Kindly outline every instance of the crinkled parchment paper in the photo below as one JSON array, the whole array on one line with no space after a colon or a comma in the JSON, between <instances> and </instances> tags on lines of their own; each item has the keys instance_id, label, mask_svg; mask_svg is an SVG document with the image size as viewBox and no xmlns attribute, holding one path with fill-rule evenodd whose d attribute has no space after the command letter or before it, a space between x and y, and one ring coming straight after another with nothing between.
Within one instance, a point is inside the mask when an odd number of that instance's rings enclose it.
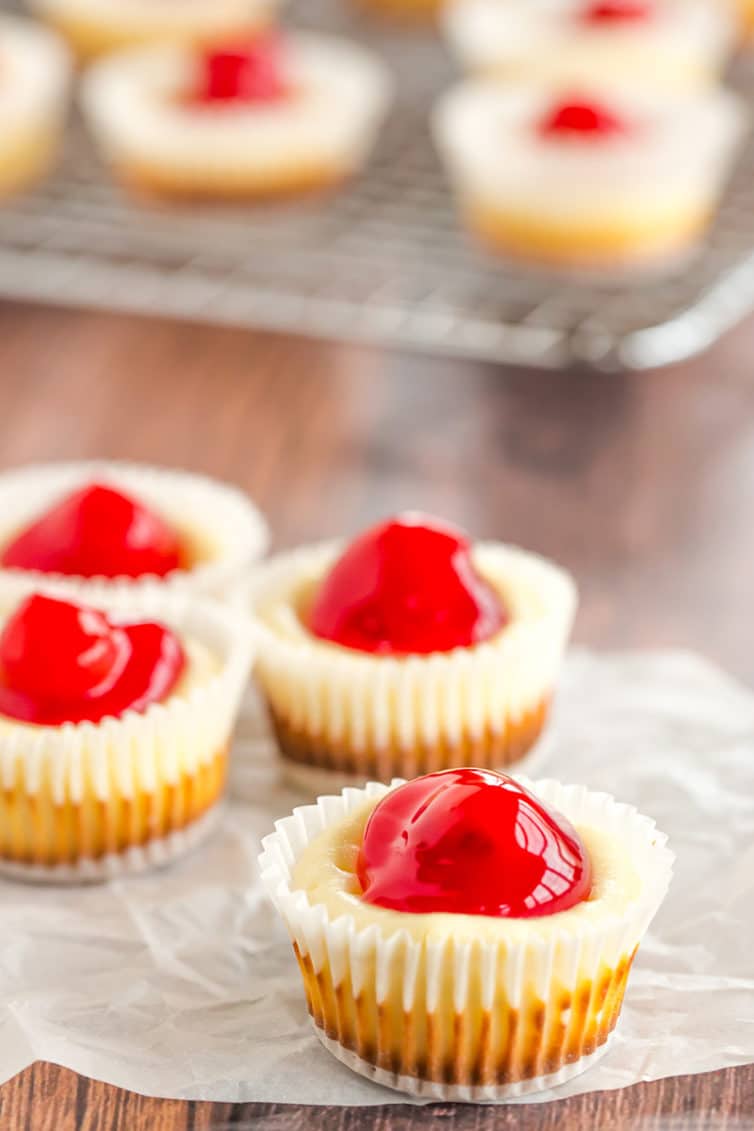
<instances>
[{"instance_id":1,"label":"crinkled parchment paper","mask_svg":"<svg viewBox=\"0 0 754 1131\"><path fill-rule=\"evenodd\" d=\"M84 889L59 889L0 883L0 1079L9 1077L37 1058L58 1062L87 1075L148 1094L228 1101L284 1101L311 1104L376 1104L401 1098L352 1074L322 1050L311 1031L292 950L259 886L256 864L260 838L301 799L278 785L270 747L251 706L242 723L233 776L234 799L219 832L188 860L160 874ZM674 1074L693 1073L754 1061L754 696L702 660L684 653L596 655L578 651L569 658L552 731L524 768L533 777L549 775L606 790L653 816L670 837L679 860L673 885L635 964L615 1045L596 1068L559 1090L559 1096L617 1087Z\"/></svg>"}]
</instances>

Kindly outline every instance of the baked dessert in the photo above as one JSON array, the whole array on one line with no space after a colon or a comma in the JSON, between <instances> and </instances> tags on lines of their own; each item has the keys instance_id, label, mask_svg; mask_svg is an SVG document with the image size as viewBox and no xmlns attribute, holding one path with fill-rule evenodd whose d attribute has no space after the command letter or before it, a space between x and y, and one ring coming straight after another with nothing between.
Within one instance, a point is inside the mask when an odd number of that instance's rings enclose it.
<instances>
[{"instance_id":1,"label":"baked dessert","mask_svg":"<svg viewBox=\"0 0 754 1131\"><path fill-rule=\"evenodd\" d=\"M317 1037L340 1061L374 1081L426 1098L475 1101L509 1098L558 1085L587 1069L606 1048L618 1019L631 966L641 939L670 885L673 857L652 821L606 795L550 781L534 783L482 768L444 770L408 782L351 789L296 810L264 840L260 863L264 885L290 931Z\"/></svg>"},{"instance_id":2,"label":"baked dessert","mask_svg":"<svg viewBox=\"0 0 754 1131\"><path fill-rule=\"evenodd\" d=\"M57 36L32 22L0 14L0 89L3 129L0 135L0 197L25 189L46 175L52 168L58 155L68 108L71 63L67 49Z\"/></svg>"},{"instance_id":3,"label":"baked dessert","mask_svg":"<svg viewBox=\"0 0 754 1131\"><path fill-rule=\"evenodd\" d=\"M168 862L195 844L210 829L223 793L230 738L251 662L248 634L231 610L188 593L166 593L156 588L141 594L138 602L121 594L99 608L73 600L64 588L49 586L31 591L15 578L0 580L0 872L23 878L62 881L95 880Z\"/></svg>"},{"instance_id":4,"label":"baked dessert","mask_svg":"<svg viewBox=\"0 0 754 1131\"><path fill-rule=\"evenodd\" d=\"M96 64L85 76L81 95L84 114L105 158L123 183L148 194L182 198L241 198L284 195L335 186L360 169L369 153L390 101L390 77L379 59L361 46L339 39L301 33L274 33L240 44L205 52L169 46L119 53Z\"/></svg>"},{"instance_id":5,"label":"baked dessert","mask_svg":"<svg viewBox=\"0 0 754 1131\"><path fill-rule=\"evenodd\" d=\"M174 42L205 46L249 37L268 25L275 15L279 0L188 0L173 0L166 4L144 0L66 0L26 0L33 13L59 31L68 41L80 59L87 59L125 47L154 42Z\"/></svg>"},{"instance_id":6,"label":"baked dessert","mask_svg":"<svg viewBox=\"0 0 754 1131\"><path fill-rule=\"evenodd\" d=\"M444 5L445 0L357 0L359 6L365 9L371 14L401 23L412 24L421 24L432 23L436 20Z\"/></svg>"},{"instance_id":7,"label":"baked dessert","mask_svg":"<svg viewBox=\"0 0 754 1131\"><path fill-rule=\"evenodd\" d=\"M411 513L398 516L366 531L349 545L326 543L282 555L259 568L252 587L251 606L257 649L256 677L268 706L288 775L310 785L334 780L321 773L388 780L395 774L410 775L471 760L481 765L504 765L520 759L534 744L545 723L575 609L576 593L572 579L556 566L524 551L495 543L472 545L461 531L429 516Z\"/></svg>"},{"instance_id":8,"label":"baked dessert","mask_svg":"<svg viewBox=\"0 0 754 1131\"><path fill-rule=\"evenodd\" d=\"M722 89L696 95L661 95L655 92L605 90L557 91L532 85L504 86L492 80L471 80L442 98L434 115L434 133L467 224L489 247L513 256L559 266L604 269L635 267L670 268L694 251L710 223L746 126L747 115L739 98Z\"/></svg>"},{"instance_id":9,"label":"baked dessert","mask_svg":"<svg viewBox=\"0 0 754 1131\"><path fill-rule=\"evenodd\" d=\"M235 488L195 474L118 462L88 461L28 466L0 474L0 570L25 579L55 577L75 591L97 595L117 590L137 591L158 584L162 588L185 588L218 597L230 596L253 562L266 551L268 536L265 520L247 497Z\"/></svg>"},{"instance_id":10,"label":"baked dessert","mask_svg":"<svg viewBox=\"0 0 754 1131\"><path fill-rule=\"evenodd\" d=\"M735 0L735 5L739 19L739 29L742 30L745 38L750 39L754 33L754 0Z\"/></svg>"},{"instance_id":11,"label":"baked dessert","mask_svg":"<svg viewBox=\"0 0 754 1131\"><path fill-rule=\"evenodd\" d=\"M641 87L681 91L700 87L716 80L736 45L736 22L730 6L705 0L505 0L455 0L444 12L444 27L450 44L463 66L473 71L493 73L507 79L530 81L538 80L562 86L622 84L630 88L641 74Z\"/></svg>"}]
</instances>

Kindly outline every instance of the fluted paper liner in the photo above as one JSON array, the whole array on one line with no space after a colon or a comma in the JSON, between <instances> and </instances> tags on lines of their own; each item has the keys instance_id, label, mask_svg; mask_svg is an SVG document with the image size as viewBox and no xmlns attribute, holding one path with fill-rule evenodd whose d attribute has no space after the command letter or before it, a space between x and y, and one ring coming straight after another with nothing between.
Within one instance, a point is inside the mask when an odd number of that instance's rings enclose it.
<instances>
[{"instance_id":1,"label":"fluted paper liner","mask_svg":"<svg viewBox=\"0 0 754 1131\"><path fill-rule=\"evenodd\" d=\"M535 783L519 780L578 827L603 830L622 845L640 879L639 892L620 913L606 909L605 915L558 928L555 915L528 920L525 934L511 937L502 919L494 939L454 937L449 915L424 938L416 939L400 926L400 913L376 914L372 925L359 927L350 913L332 919L326 908L292 885L293 870L304 848L324 829L343 820L369 798L380 798L401 781L323 797L276 823L275 832L264 839L260 863L263 884L287 925L301 970L309 1010L322 1043L349 1067L375 1081L412 1094L443 1100L490 1101L516 1097L560 1084L585 1070L603 1052L617 1021L633 956L669 885L674 857L654 822L605 794L548 780Z\"/></svg>"},{"instance_id":2,"label":"fluted paper liner","mask_svg":"<svg viewBox=\"0 0 754 1131\"><path fill-rule=\"evenodd\" d=\"M163 863L191 847L211 824L211 815L224 792L229 743L252 660L248 627L238 613L208 599L199 600L189 592L171 592L157 585L141 589L137 598L121 592L95 606L130 619L151 618L167 624L184 640L197 642L214 655L218 669L142 712L128 711L118 718L52 727L30 726L5 717L0 745L0 872L32 879L63 880L96 879ZM0 576L0 611L4 616L31 590L27 581ZM32 588L55 596L70 597L68 588L49 583Z\"/></svg>"},{"instance_id":3,"label":"fluted paper liner","mask_svg":"<svg viewBox=\"0 0 754 1131\"><path fill-rule=\"evenodd\" d=\"M298 603L312 591L342 548L342 543L325 543L273 558L255 571L249 600L257 643L256 676L266 698L282 752L297 776L310 767L350 776L360 785L371 775L385 781L396 775L407 777L455 765L504 766L521 758L531 747L544 727L576 607L576 588L569 574L544 559L513 547L492 543L476 545L473 554L476 566L499 593L513 620L493 639L482 644L430 656L390 657L367 655L316 639L302 624Z\"/></svg>"},{"instance_id":4,"label":"fluted paper liner","mask_svg":"<svg viewBox=\"0 0 754 1131\"><path fill-rule=\"evenodd\" d=\"M38 583L54 582L66 586L72 593L95 604L114 595L136 595L157 585L174 590L189 589L199 594L220 598L230 596L246 575L251 565L266 552L270 534L263 516L243 492L230 485L194 473L117 461L77 461L23 466L0 474L0 546L4 547L27 526L72 491L95 481L123 490L159 513L179 534L198 544L199 555L207 554L190 569L177 570L163 578L148 576L137 578L86 578L14 569L1 572Z\"/></svg>"}]
</instances>

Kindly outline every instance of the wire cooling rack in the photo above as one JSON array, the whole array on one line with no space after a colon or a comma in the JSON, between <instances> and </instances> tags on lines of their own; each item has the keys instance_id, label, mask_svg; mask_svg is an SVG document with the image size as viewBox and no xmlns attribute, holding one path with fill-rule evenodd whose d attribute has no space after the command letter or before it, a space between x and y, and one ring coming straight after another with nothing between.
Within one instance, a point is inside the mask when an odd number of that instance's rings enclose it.
<instances>
[{"instance_id":1,"label":"wire cooling rack","mask_svg":"<svg viewBox=\"0 0 754 1131\"><path fill-rule=\"evenodd\" d=\"M62 164L52 180L0 208L0 294L41 301L111 308L415 348L435 353L550 368L586 365L609 371L655 367L699 352L754 307L754 142L745 151L706 246L691 264L655 281L581 283L506 263L476 248L457 223L453 201L429 136L427 120L432 101L454 78L454 68L437 37L429 32L391 30L358 14L348 0L298 0L291 15L294 24L339 32L371 43L387 60L397 79L398 100L367 172L342 192L307 202L225 208L157 207L134 203L109 180L78 121L72 122ZM741 61L733 83L754 93L754 62Z\"/></svg>"}]
</instances>

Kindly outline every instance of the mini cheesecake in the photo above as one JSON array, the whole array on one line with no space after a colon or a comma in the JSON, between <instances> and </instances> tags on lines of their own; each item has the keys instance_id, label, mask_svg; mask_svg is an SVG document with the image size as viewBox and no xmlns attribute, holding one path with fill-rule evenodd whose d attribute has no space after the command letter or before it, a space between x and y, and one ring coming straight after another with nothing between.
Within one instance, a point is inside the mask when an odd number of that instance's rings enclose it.
<instances>
[{"instance_id":1,"label":"mini cheesecake","mask_svg":"<svg viewBox=\"0 0 754 1131\"><path fill-rule=\"evenodd\" d=\"M36 16L48 23L65 37L79 58L86 59L126 47L154 42L186 43L198 46L206 46L250 36L266 26L274 16L278 6L278 0L192 0L170 0L166 3L149 0L27 0Z\"/></svg>"},{"instance_id":2,"label":"mini cheesecake","mask_svg":"<svg viewBox=\"0 0 754 1131\"><path fill-rule=\"evenodd\" d=\"M641 88L677 90L698 88L715 81L735 48L736 30L734 15L728 5L699 0L505 0L456 0L445 10L444 27L450 44L464 67L475 72L492 73L507 80L541 81L562 86L621 84L630 88L641 74Z\"/></svg>"},{"instance_id":3,"label":"mini cheesecake","mask_svg":"<svg viewBox=\"0 0 754 1131\"><path fill-rule=\"evenodd\" d=\"M250 198L293 194L337 185L358 171L367 159L390 101L391 82L382 61L361 46L338 39L301 33L272 34L202 52L183 47L164 47L120 53L95 65L85 76L81 95L84 114L103 155L119 179L139 192L174 198Z\"/></svg>"},{"instance_id":4,"label":"mini cheesecake","mask_svg":"<svg viewBox=\"0 0 754 1131\"><path fill-rule=\"evenodd\" d=\"M750 41L754 36L754 0L734 0L739 19L739 27L743 34L744 38Z\"/></svg>"},{"instance_id":5,"label":"mini cheesecake","mask_svg":"<svg viewBox=\"0 0 754 1131\"><path fill-rule=\"evenodd\" d=\"M557 90L534 85L504 86L492 80L471 80L443 97L434 114L434 135L469 228L491 248L507 255L561 267L610 269L636 267L664 270L675 266L697 249L713 216L746 127L747 114L738 97L722 89L692 96L599 89Z\"/></svg>"},{"instance_id":6,"label":"mini cheesecake","mask_svg":"<svg viewBox=\"0 0 754 1131\"><path fill-rule=\"evenodd\" d=\"M444 6L445 0L354 0L355 4L373 15L400 23L411 24L421 24L434 23L437 19Z\"/></svg>"},{"instance_id":7,"label":"mini cheesecake","mask_svg":"<svg viewBox=\"0 0 754 1131\"><path fill-rule=\"evenodd\" d=\"M188 589L219 598L230 597L251 565L267 548L267 528L262 516L247 497L231 486L189 473L116 462L93 461L24 467L0 474L0 573L12 575L27 583L55 579L76 592L103 595L124 589L133 592L154 586L164 589Z\"/></svg>"},{"instance_id":8,"label":"mini cheesecake","mask_svg":"<svg viewBox=\"0 0 754 1131\"><path fill-rule=\"evenodd\" d=\"M457 768L323 798L277 823L275 833L265 839L260 863L263 880L290 933L316 1035L329 1051L353 1070L381 1084L430 1099L478 1101L514 1098L561 1084L589 1068L606 1049L616 1026L635 953L669 886L674 857L652 821L606 795L549 781L536 783L477 768Z\"/></svg>"},{"instance_id":9,"label":"mini cheesecake","mask_svg":"<svg viewBox=\"0 0 754 1131\"><path fill-rule=\"evenodd\" d=\"M65 45L57 36L36 24L7 15L0 15L0 112L3 128L0 134L0 197L28 189L53 168L58 156L68 108L71 62Z\"/></svg>"},{"instance_id":10,"label":"mini cheesecake","mask_svg":"<svg viewBox=\"0 0 754 1131\"><path fill-rule=\"evenodd\" d=\"M116 594L104 608L72 600L67 590L51 584L31 591L16 579L0 578L0 872L33 880L72 882L96 880L169 862L195 844L210 829L223 794L231 734L251 663L248 635L230 610L187 594L149 591L138 600Z\"/></svg>"},{"instance_id":11,"label":"mini cheesecake","mask_svg":"<svg viewBox=\"0 0 754 1131\"><path fill-rule=\"evenodd\" d=\"M256 678L268 706L288 775L310 786L337 777L390 779L396 773L408 775L471 760L480 765L504 765L520 759L532 747L545 725L575 610L576 592L572 579L557 566L521 550L494 543L473 545L461 531L427 515L402 514L363 533L350 544L321 544L274 558L255 573L250 600L257 649Z\"/></svg>"}]
</instances>

